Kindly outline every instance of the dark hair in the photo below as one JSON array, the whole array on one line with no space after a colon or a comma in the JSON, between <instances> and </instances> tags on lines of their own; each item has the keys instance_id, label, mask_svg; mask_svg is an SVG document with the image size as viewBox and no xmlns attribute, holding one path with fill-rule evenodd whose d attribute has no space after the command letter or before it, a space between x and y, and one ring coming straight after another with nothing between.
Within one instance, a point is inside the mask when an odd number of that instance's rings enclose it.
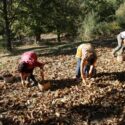
<instances>
[{"instance_id":1,"label":"dark hair","mask_svg":"<svg viewBox=\"0 0 125 125\"><path fill-rule=\"evenodd\" d=\"M92 65L96 60L97 58L96 54L91 52L92 53L88 53L88 55L86 59L87 60L88 64Z\"/></svg>"},{"instance_id":2,"label":"dark hair","mask_svg":"<svg viewBox=\"0 0 125 125\"><path fill-rule=\"evenodd\" d=\"M28 64L24 62L21 62L18 66L18 71L21 72L30 73L34 70L33 69L29 69L28 66Z\"/></svg>"}]
</instances>

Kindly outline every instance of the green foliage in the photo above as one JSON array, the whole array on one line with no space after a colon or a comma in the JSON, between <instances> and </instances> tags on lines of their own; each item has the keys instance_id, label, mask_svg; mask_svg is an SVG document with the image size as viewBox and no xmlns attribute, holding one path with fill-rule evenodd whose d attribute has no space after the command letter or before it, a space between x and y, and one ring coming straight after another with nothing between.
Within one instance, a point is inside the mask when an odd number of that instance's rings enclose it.
<instances>
[{"instance_id":1,"label":"green foliage","mask_svg":"<svg viewBox=\"0 0 125 125\"><path fill-rule=\"evenodd\" d=\"M85 1L80 0L82 1L81 4L82 2L81 7L83 15L83 19L85 15L93 11L94 12L96 13L99 18L100 23L101 21L105 21L109 20L107 21L111 20L111 14L112 16L115 12L116 5L115 7L115 5L116 1L114 0L112 2L109 0L93 0L95 1L91 0L83 0Z\"/></svg>"},{"instance_id":2,"label":"green foliage","mask_svg":"<svg viewBox=\"0 0 125 125\"><path fill-rule=\"evenodd\" d=\"M96 13L92 12L90 13L87 14L89 15L86 15L85 19L83 21L81 26L79 30L79 35L81 40L90 40L93 36L94 32L94 28L95 28L97 24L97 20Z\"/></svg>"},{"instance_id":3,"label":"green foliage","mask_svg":"<svg viewBox=\"0 0 125 125\"><path fill-rule=\"evenodd\" d=\"M11 27L12 30L14 34L15 38L18 38L22 36L28 36L31 31L29 26L27 25L25 25L25 23L23 21L21 22L17 20L16 19Z\"/></svg>"},{"instance_id":4,"label":"green foliage","mask_svg":"<svg viewBox=\"0 0 125 125\"><path fill-rule=\"evenodd\" d=\"M121 26L121 28L124 27L125 21L125 4L124 0L70 0L19 0L21 1L15 0L6 0L7 2L7 8L8 26L10 33L10 37L12 41L15 38L20 38L20 36L36 36L36 38L40 39L40 34L53 32L57 34L59 39L61 33L64 33L74 37L78 34L81 39L90 39L94 37L96 36L94 35L105 35L110 34L115 30L119 28L118 22ZM6 30L4 16L5 18L5 13L3 10L3 1L0 1L0 35L1 35L5 36ZM116 16L117 18L118 24L116 21Z\"/></svg>"},{"instance_id":5,"label":"green foliage","mask_svg":"<svg viewBox=\"0 0 125 125\"><path fill-rule=\"evenodd\" d=\"M125 1L124 3L120 5L120 6L116 12L116 15L118 23L122 26L125 27L124 24L125 26Z\"/></svg>"},{"instance_id":6,"label":"green foliage","mask_svg":"<svg viewBox=\"0 0 125 125\"><path fill-rule=\"evenodd\" d=\"M79 7L79 3L77 0L77 2L74 0L63 0L63 2L60 0L53 0L55 1L51 1L50 6L51 4L50 12L48 13L48 17L50 17L49 20L50 21L49 26L54 28L52 29L54 30L58 33L65 33L63 32L70 34L75 35L77 30L78 22L77 24L78 20L78 17L80 13Z\"/></svg>"},{"instance_id":7,"label":"green foliage","mask_svg":"<svg viewBox=\"0 0 125 125\"><path fill-rule=\"evenodd\" d=\"M99 35L109 35L111 34L116 30L120 28L116 20L115 12L120 5L124 0L92 0L81 0L81 6L82 15L80 15L81 23L83 25L79 25L82 27L79 27L80 38L85 39L89 39L97 37Z\"/></svg>"},{"instance_id":8,"label":"green foliage","mask_svg":"<svg viewBox=\"0 0 125 125\"><path fill-rule=\"evenodd\" d=\"M114 31L120 29L119 24L118 26L117 22L113 22L109 23L105 22L100 22L95 28L94 30L94 34L97 36L107 36L111 35Z\"/></svg>"},{"instance_id":9,"label":"green foliage","mask_svg":"<svg viewBox=\"0 0 125 125\"><path fill-rule=\"evenodd\" d=\"M75 2L75 0L63 0L63 3L61 0L57 0L49 1L51 0L43 1L38 1L32 0L32 3L31 0L25 3L24 6L28 8L26 9L29 10L29 24L33 33L33 34L38 35L42 33L53 32L53 31L57 33L57 35L60 35L62 33L76 34L77 30L77 26L78 24L77 22L79 14L79 2Z\"/></svg>"},{"instance_id":10,"label":"green foliage","mask_svg":"<svg viewBox=\"0 0 125 125\"><path fill-rule=\"evenodd\" d=\"M4 51L5 49L5 41L1 35L0 36L0 52Z\"/></svg>"}]
</instances>

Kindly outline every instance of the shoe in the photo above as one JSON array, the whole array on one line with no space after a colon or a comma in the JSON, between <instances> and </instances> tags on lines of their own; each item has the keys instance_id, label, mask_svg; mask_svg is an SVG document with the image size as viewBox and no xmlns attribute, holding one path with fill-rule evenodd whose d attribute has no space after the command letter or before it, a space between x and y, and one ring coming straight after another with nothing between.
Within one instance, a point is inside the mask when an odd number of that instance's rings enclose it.
<instances>
[{"instance_id":1,"label":"shoe","mask_svg":"<svg viewBox=\"0 0 125 125\"><path fill-rule=\"evenodd\" d=\"M81 80L81 78L75 78L76 83L77 82L80 82Z\"/></svg>"}]
</instances>

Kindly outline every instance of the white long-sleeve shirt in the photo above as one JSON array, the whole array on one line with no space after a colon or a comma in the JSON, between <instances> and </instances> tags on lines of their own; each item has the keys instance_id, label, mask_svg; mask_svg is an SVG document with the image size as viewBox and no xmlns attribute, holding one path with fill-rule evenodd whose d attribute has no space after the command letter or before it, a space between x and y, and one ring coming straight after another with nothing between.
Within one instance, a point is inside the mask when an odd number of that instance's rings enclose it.
<instances>
[{"instance_id":1,"label":"white long-sleeve shirt","mask_svg":"<svg viewBox=\"0 0 125 125\"><path fill-rule=\"evenodd\" d=\"M124 31L120 33L121 37L121 38L125 39L125 31Z\"/></svg>"}]
</instances>

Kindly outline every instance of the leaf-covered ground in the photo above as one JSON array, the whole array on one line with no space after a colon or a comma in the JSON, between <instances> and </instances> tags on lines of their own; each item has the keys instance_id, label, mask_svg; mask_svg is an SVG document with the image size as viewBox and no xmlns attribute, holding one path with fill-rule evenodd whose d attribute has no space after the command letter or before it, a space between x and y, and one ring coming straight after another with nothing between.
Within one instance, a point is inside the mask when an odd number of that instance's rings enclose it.
<instances>
[{"instance_id":1,"label":"leaf-covered ground","mask_svg":"<svg viewBox=\"0 0 125 125\"><path fill-rule=\"evenodd\" d=\"M73 44L54 46L54 45L38 47L30 48L29 49L25 48L18 50L15 56L7 55L1 55L0 66L1 64L1 73L6 70L9 70L15 77L14 83L3 83L3 79L1 77L0 86L0 124L7 125L38 125L36 124L45 125L124 125L125 123L125 68L125 62L121 63L117 62L111 55L112 48L116 46L116 43L110 40L98 41L93 42L97 52L98 57L97 66L97 77L93 80L88 80L89 85L85 85L80 81L74 81L76 63L75 56L75 47L79 44ZM51 85L48 90L40 91L37 86L31 87L26 88L22 87L19 79L19 75L16 71L17 66L20 53L27 50L34 49L39 53L39 60L50 63L45 65L45 81L41 81L39 74L39 69L35 69L35 74L37 78L41 84Z\"/></svg>"}]
</instances>

